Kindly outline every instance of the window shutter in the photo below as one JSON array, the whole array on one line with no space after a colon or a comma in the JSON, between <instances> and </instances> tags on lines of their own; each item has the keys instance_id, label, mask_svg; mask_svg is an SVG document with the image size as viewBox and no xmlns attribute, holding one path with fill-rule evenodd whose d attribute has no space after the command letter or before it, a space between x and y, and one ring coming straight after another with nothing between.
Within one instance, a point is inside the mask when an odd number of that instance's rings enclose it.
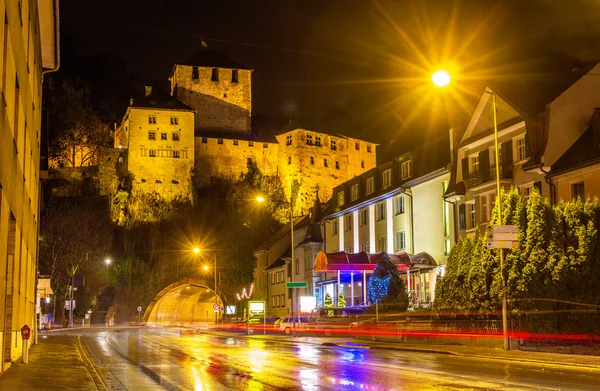
<instances>
[{"instance_id":1,"label":"window shutter","mask_svg":"<svg viewBox=\"0 0 600 391\"><path fill-rule=\"evenodd\" d=\"M464 224L465 221L466 223L466 208L465 204L461 204L460 206L459 204L459 219L460 229L465 229L466 227Z\"/></svg>"},{"instance_id":2,"label":"window shutter","mask_svg":"<svg viewBox=\"0 0 600 391\"><path fill-rule=\"evenodd\" d=\"M466 157L462 159L462 175L464 181L469 173L468 157Z\"/></svg>"},{"instance_id":3,"label":"window shutter","mask_svg":"<svg viewBox=\"0 0 600 391\"><path fill-rule=\"evenodd\" d=\"M529 140L528 135L526 134L524 139L525 145L526 156L527 158L531 157L531 152Z\"/></svg>"},{"instance_id":4,"label":"window shutter","mask_svg":"<svg viewBox=\"0 0 600 391\"><path fill-rule=\"evenodd\" d=\"M513 158L512 144L512 140L507 141L501 144L502 156L502 168L501 174L503 178L512 178Z\"/></svg>"},{"instance_id":5,"label":"window shutter","mask_svg":"<svg viewBox=\"0 0 600 391\"><path fill-rule=\"evenodd\" d=\"M490 167L489 150L485 149L487 150L480 151L479 154L479 171L482 178L483 182L487 182L491 179L490 172Z\"/></svg>"}]
</instances>

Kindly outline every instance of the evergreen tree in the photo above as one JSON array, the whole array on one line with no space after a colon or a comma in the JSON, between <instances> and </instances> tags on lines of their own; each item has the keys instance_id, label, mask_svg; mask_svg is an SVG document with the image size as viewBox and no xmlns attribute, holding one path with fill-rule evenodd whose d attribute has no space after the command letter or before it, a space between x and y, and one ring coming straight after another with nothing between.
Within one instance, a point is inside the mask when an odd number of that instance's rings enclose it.
<instances>
[{"instance_id":1,"label":"evergreen tree","mask_svg":"<svg viewBox=\"0 0 600 391\"><path fill-rule=\"evenodd\" d=\"M338 307L346 307L346 301L343 293L340 293L338 296Z\"/></svg>"},{"instance_id":2,"label":"evergreen tree","mask_svg":"<svg viewBox=\"0 0 600 391\"><path fill-rule=\"evenodd\" d=\"M325 298L324 302L324 306L327 307L333 307L333 300L330 294L328 293L327 292Z\"/></svg>"}]
</instances>

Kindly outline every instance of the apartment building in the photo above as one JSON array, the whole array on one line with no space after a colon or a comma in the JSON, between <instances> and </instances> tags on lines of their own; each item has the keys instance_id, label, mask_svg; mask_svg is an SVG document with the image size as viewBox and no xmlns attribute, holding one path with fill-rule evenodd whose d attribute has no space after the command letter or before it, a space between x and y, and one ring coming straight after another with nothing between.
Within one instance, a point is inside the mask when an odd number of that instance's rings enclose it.
<instances>
[{"instance_id":1,"label":"apartment building","mask_svg":"<svg viewBox=\"0 0 600 391\"><path fill-rule=\"evenodd\" d=\"M58 2L49 0L31 1L6 0L1 6L4 11L5 21L0 38L0 48L3 61L0 67L1 77L0 136L0 271L0 338L2 363L0 373L21 356L22 348L21 327L28 325L36 333L36 279L37 273L40 193L40 149L42 101L42 82L44 73L57 70L59 65L58 48L59 39L57 22Z\"/></svg>"}]
</instances>

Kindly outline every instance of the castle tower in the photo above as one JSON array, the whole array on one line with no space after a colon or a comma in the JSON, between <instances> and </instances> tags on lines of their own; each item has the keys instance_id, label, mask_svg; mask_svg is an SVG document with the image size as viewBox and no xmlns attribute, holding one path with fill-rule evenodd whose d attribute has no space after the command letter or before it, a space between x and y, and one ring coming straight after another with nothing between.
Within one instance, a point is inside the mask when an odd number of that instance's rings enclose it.
<instances>
[{"instance_id":1,"label":"castle tower","mask_svg":"<svg viewBox=\"0 0 600 391\"><path fill-rule=\"evenodd\" d=\"M186 61L175 64L170 77L171 95L196 111L195 122L196 131L222 133L235 133L248 134L251 129L251 77L252 69L247 68L219 52L211 51L200 51Z\"/></svg>"}]
</instances>

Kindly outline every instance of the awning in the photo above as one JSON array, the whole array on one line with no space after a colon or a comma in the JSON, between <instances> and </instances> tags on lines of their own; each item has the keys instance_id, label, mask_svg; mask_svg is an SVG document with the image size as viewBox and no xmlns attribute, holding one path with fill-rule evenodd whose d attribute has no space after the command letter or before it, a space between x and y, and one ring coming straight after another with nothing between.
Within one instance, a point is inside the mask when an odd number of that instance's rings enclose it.
<instances>
[{"instance_id":1,"label":"awning","mask_svg":"<svg viewBox=\"0 0 600 391\"><path fill-rule=\"evenodd\" d=\"M326 253L320 250L315 259L314 272L320 273L322 272L374 270L379 260L383 259L387 257L397 266L399 271L405 271L411 268L433 268L437 265L434 259L428 254L424 252L414 255L403 252L399 254L388 254L384 252L373 254L362 252L350 254L344 252Z\"/></svg>"}]
</instances>

